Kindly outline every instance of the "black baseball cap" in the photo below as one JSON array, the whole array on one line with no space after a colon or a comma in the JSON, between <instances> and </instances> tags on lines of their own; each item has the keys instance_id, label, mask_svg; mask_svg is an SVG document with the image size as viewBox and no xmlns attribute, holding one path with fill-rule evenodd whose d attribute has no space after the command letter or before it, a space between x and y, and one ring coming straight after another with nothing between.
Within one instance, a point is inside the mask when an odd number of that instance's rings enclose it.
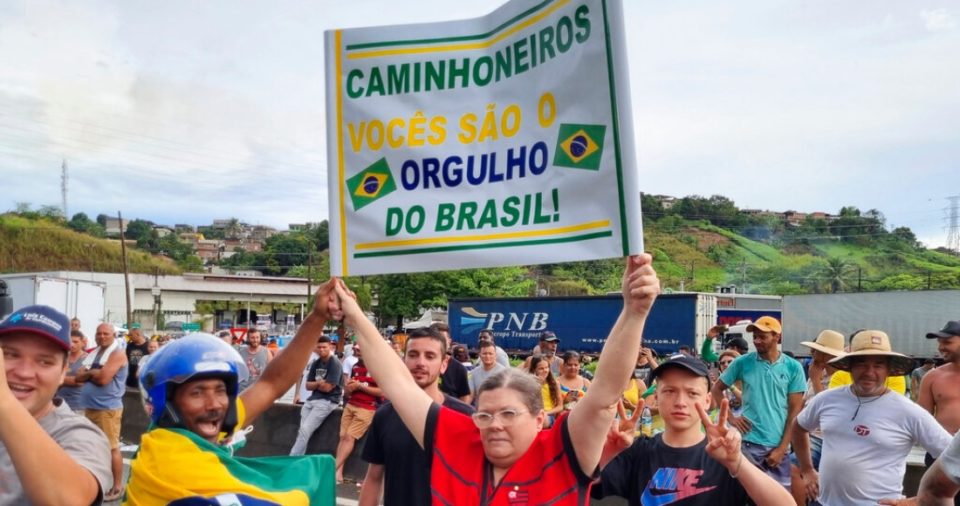
<instances>
[{"instance_id":1,"label":"black baseball cap","mask_svg":"<svg viewBox=\"0 0 960 506\"><path fill-rule=\"evenodd\" d=\"M925 335L928 339L944 338L949 338L955 336L960 336L960 321L948 321L941 331L937 332L931 332Z\"/></svg>"},{"instance_id":2,"label":"black baseball cap","mask_svg":"<svg viewBox=\"0 0 960 506\"><path fill-rule=\"evenodd\" d=\"M0 336L6 335L18 332L24 332L36 335L47 339L66 351L71 348L70 320L67 316L51 307L43 305L25 306L14 313L0 323Z\"/></svg>"},{"instance_id":3,"label":"black baseball cap","mask_svg":"<svg viewBox=\"0 0 960 506\"><path fill-rule=\"evenodd\" d=\"M664 361L652 372L652 377L657 378L662 375L664 371L670 368L682 369L691 372L697 376L708 377L709 373L707 366L702 360L682 354L676 354L670 356Z\"/></svg>"},{"instance_id":4,"label":"black baseball cap","mask_svg":"<svg viewBox=\"0 0 960 506\"><path fill-rule=\"evenodd\" d=\"M727 341L725 345L725 349L735 348L743 354L747 352L749 349L748 343L741 337L733 337Z\"/></svg>"},{"instance_id":5,"label":"black baseball cap","mask_svg":"<svg viewBox=\"0 0 960 506\"><path fill-rule=\"evenodd\" d=\"M547 331L542 332L540 336L540 341L553 342L557 342L560 340L553 331L545 330Z\"/></svg>"}]
</instances>

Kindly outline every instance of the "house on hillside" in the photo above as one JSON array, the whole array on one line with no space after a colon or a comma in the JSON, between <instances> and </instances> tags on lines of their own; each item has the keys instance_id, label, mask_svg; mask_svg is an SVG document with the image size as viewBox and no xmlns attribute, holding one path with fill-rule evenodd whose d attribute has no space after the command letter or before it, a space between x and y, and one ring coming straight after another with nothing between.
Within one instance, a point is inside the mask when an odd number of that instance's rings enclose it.
<instances>
[{"instance_id":1,"label":"house on hillside","mask_svg":"<svg viewBox=\"0 0 960 506\"><path fill-rule=\"evenodd\" d=\"M792 210L789 210L782 213L783 219L787 224L789 226L793 226L795 227L801 225L806 218L808 214Z\"/></svg>"},{"instance_id":2,"label":"house on hillside","mask_svg":"<svg viewBox=\"0 0 960 506\"><path fill-rule=\"evenodd\" d=\"M119 237L121 232L121 221L117 218L107 217L106 222L104 227L105 231L107 237ZM130 221L128 220L122 220L122 226L125 231Z\"/></svg>"}]
</instances>

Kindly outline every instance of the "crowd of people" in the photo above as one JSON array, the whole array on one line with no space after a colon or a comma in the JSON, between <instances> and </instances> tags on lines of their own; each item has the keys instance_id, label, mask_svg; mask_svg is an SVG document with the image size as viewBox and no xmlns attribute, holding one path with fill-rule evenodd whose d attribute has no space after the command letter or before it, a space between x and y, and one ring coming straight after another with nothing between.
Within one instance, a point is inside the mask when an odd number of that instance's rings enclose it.
<instances>
[{"instance_id":1,"label":"crowd of people","mask_svg":"<svg viewBox=\"0 0 960 506\"><path fill-rule=\"evenodd\" d=\"M735 338L714 350L723 328L713 327L703 348L660 357L642 344L643 326L660 288L649 255L628 258L622 282L623 306L591 374L576 351L559 352L560 336L546 330L533 354L514 366L489 330L477 335L475 363L465 343L452 343L449 328L442 324L411 331L402 345L385 340L366 317L346 285L334 278L320 287L310 314L283 352L274 353L254 331L237 347L230 336L190 335L164 344L133 329L122 347L111 324L97 326L96 346L88 350L78 322L46 306L20 308L0 324L5 375L0 382L0 504L94 504L123 497L125 504L335 504L335 483L342 481L345 464L360 439L366 437L360 456L369 465L360 490L360 505L463 504L589 504L591 500L619 496L632 505L954 504L960 481L960 320L927 334L945 363L920 365L894 350L896 341L880 330L861 329L849 336L828 328L804 344L811 356L804 364L780 350L781 322L764 316L748 327L754 343ZM237 457L253 422L294 385L301 408L299 429L289 456ZM150 422L124 485L119 441L125 387L140 389ZM927 469L917 497L905 498L902 491L908 456L916 444L927 450ZM311 436L339 409L339 440L333 456L307 452ZM323 328L330 320L341 320L357 334L350 355L340 360Z\"/></svg>"}]
</instances>

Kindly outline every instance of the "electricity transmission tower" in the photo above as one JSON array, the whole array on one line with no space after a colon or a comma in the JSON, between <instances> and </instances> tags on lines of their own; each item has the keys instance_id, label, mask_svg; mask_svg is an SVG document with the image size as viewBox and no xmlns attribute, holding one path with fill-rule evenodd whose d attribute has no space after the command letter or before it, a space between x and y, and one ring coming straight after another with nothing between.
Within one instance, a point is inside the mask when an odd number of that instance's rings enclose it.
<instances>
[{"instance_id":1,"label":"electricity transmission tower","mask_svg":"<svg viewBox=\"0 0 960 506\"><path fill-rule=\"evenodd\" d=\"M960 254L960 196L951 196L946 199L950 201L948 235L946 245L947 249L957 254Z\"/></svg>"}]
</instances>

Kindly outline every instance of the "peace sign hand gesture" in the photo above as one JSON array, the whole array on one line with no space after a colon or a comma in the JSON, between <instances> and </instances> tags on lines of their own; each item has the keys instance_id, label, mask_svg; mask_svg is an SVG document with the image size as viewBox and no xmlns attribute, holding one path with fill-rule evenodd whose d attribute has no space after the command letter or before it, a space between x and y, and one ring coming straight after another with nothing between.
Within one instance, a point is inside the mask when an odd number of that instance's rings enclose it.
<instances>
[{"instance_id":1,"label":"peace sign hand gesture","mask_svg":"<svg viewBox=\"0 0 960 506\"><path fill-rule=\"evenodd\" d=\"M625 449L632 445L635 438L636 425L642 413L645 401L641 398L638 402L637 406L630 417L626 417L626 412L622 401L618 402L617 408L619 417L613 421L607 436L606 448L614 448L618 451Z\"/></svg>"},{"instance_id":2,"label":"peace sign hand gesture","mask_svg":"<svg viewBox=\"0 0 960 506\"><path fill-rule=\"evenodd\" d=\"M696 408L703 424L708 441L706 450L709 455L723 465L735 476L738 472L742 457L741 448L741 434L737 429L727 426L727 421L729 414L729 402L726 398L722 400L718 421L713 424L703 406L696 404Z\"/></svg>"}]
</instances>

